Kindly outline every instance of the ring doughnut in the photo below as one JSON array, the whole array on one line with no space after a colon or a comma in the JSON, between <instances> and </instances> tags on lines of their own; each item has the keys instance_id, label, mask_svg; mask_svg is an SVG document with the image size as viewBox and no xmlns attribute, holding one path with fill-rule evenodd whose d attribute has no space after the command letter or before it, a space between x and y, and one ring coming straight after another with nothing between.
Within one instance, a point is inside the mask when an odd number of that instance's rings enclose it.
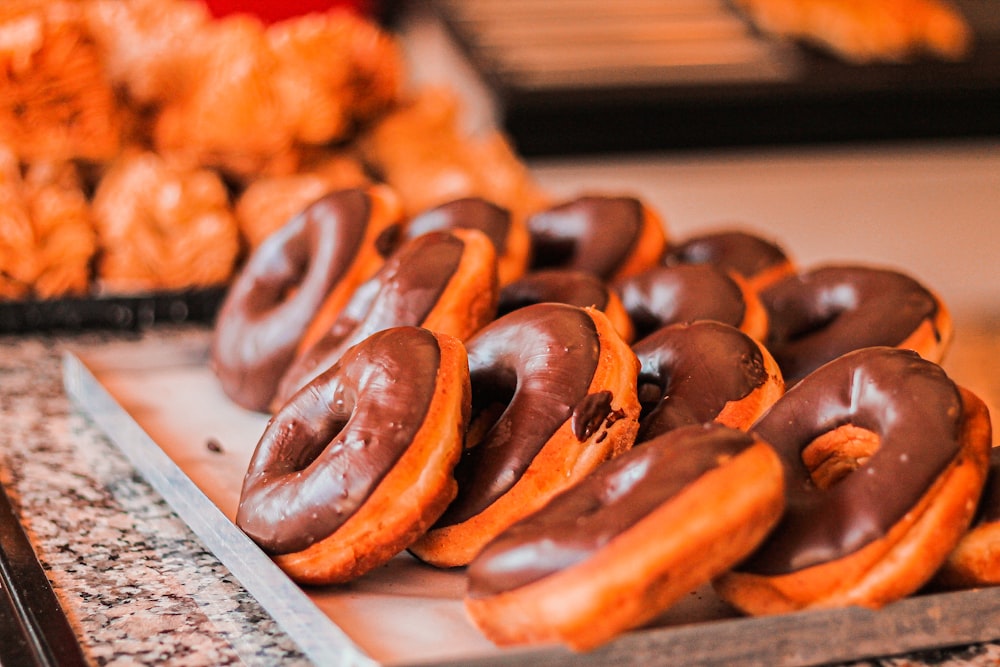
<instances>
[{"instance_id":1,"label":"ring doughnut","mask_svg":"<svg viewBox=\"0 0 1000 667\"><path fill-rule=\"evenodd\" d=\"M582 307L593 307L603 312L626 342L630 342L634 337L634 329L629 315L617 294L607 283L591 273L581 270L556 268L530 271L517 280L502 287L499 296L498 317L528 305L547 302L556 302Z\"/></svg>"},{"instance_id":2,"label":"ring doughnut","mask_svg":"<svg viewBox=\"0 0 1000 667\"><path fill-rule=\"evenodd\" d=\"M782 465L772 449L747 433L715 424L682 427L634 448L612 460L489 543L469 565L466 609L477 626L494 642L501 645L560 641L577 650L590 650L621 633L653 619L685 595L738 562L757 545L778 520L784 504Z\"/></svg>"},{"instance_id":3,"label":"ring doughnut","mask_svg":"<svg viewBox=\"0 0 1000 667\"><path fill-rule=\"evenodd\" d=\"M572 268L591 272L606 280L613 280L637 273L658 263L666 245L666 233L661 217L638 198L625 196L585 195L537 212L527 217L527 226L532 246L532 257L530 269L555 268Z\"/></svg>"},{"instance_id":4,"label":"ring doughnut","mask_svg":"<svg viewBox=\"0 0 1000 667\"><path fill-rule=\"evenodd\" d=\"M662 328L631 346L640 362L639 397L642 409L636 444L682 426L713 421L742 430L748 429L784 392L784 384L776 363L768 351L755 340L732 326L711 320L701 320L687 324L679 323Z\"/></svg>"},{"instance_id":5,"label":"ring doughnut","mask_svg":"<svg viewBox=\"0 0 1000 667\"><path fill-rule=\"evenodd\" d=\"M371 243L381 229L393 223L398 206L389 190L380 185L365 190L351 189L330 193L311 204L263 242L251 255L232 283L217 316L211 349L212 367L227 397L245 408L264 412L271 402L279 380L300 349L316 336L312 329L329 321L341 308L355 288L378 268L381 260Z\"/></svg>"},{"instance_id":6,"label":"ring doughnut","mask_svg":"<svg viewBox=\"0 0 1000 667\"><path fill-rule=\"evenodd\" d=\"M915 592L933 576L970 524L987 472L991 436L988 411L981 400L949 379L942 369L911 351L878 346L855 351L826 364L789 389L750 430L772 445L784 462L786 482L786 510L777 527L747 561L715 582L720 597L744 612L755 615L781 613L799 609L857 605L876 608Z\"/></svg>"},{"instance_id":7,"label":"ring doughnut","mask_svg":"<svg viewBox=\"0 0 1000 667\"><path fill-rule=\"evenodd\" d=\"M639 406L636 395L637 363L635 356L601 312L552 302L524 307L490 323L466 342L472 383L473 407L464 456L455 470L460 492L438 522L409 549L416 557L435 566L446 567L466 565L488 540L544 503L556 493L592 471L601 462L629 449L636 433Z\"/></svg>"},{"instance_id":8,"label":"ring doughnut","mask_svg":"<svg viewBox=\"0 0 1000 667\"><path fill-rule=\"evenodd\" d=\"M765 343L778 362L787 383L791 385L824 363L855 349L874 346L888 346L914 350L930 361L940 362L952 338L952 321L946 306L936 294L908 275L886 268L855 265L827 265L783 279L759 294L769 317L770 331Z\"/></svg>"},{"instance_id":9,"label":"ring doughnut","mask_svg":"<svg viewBox=\"0 0 1000 667\"><path fill-rule=\"evenodd\" d=\"M742 229L720 229L691 236L676 244L670 244L661 261L666 267L681 264L711 264L725 271L734 272L743 277L754 291L758 291L780 279L796 272L795 262L779 244L758 234Z\"/></svg>"},{"instance_id":10,"label":"ring doughnut","mask_svg":"<svg viewBox=\"0 0 1000 667\"><path fill-rule=\"evenodd\" d=\"M965 534L937 574L934 581L936 586L948 589L960 589L1000 585L1000 446L991 449L990 464L987 480L975 517L969 531Z\"/></svg>"},{"instance_id":11,"label":"ring doughnut","mask_svg":"<svg viewBox=\"0 0 1000 667\"><path fill-rule=\"evenodd\" d=\"M416 215L405 225L404 238L412 238L431 231L464 228L478 229L488 236L497 249L498 277L501 285L505 285L519 278L527 269L530 253L530 239L527 228L522 218L514 218L509 210L479 197L465 197L446 202Z\"/></svg>"},{"instance_id":12,"label":"ring doughnut","mask_svg":"<svg viewBox=\"0 0 1000 667\"><path fill-rule=\"evenodd\" d=\"M459 340L415 327L398 327L378 332L352 349L272 417L255 450L243 484L236 522L295 581L311 584L339 583L358 577L402 551L434 522L457 491L452 471L459 458L469 413L470 390L465 351Z\"/></svg>"},{"instance_id":13,"label":"ring doughnut","mask_svg":"<svg viewBox=\"0 0 1000 667\"><path fill-rule=\"evenodd\" d=\"M271 408L276 409L299 389L334 363L346 349L360 342L377 331L396 326L419 326L464 340L494 318L498 293L495 248L485 235L474 229L458 229L450 231L429 232L406 243L390 256L376 274L358 289L324 337L296 357L281 378Z\"/></svg>"},{"instance_id":14,"label":"ring doughnut","mask_svg":"<svg viewBox=\"0 0 1000 667\"><path fill-rule=\"evenodd\" d=\"M706 319L719 321L738 328L757 340L763 340L768 332L768 316L757 295L740 276L706 264L690 264L673 266L657 266L612 283L633 323L637 339L641 339L658 329L669 324Z\"/></svg>"}]
</instances>

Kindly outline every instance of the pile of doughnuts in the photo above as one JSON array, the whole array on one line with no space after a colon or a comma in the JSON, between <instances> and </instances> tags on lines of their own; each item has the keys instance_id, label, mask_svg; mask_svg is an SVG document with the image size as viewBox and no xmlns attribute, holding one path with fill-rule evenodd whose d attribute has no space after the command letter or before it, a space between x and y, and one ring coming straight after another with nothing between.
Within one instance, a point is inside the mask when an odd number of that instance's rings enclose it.
<instances>
[{"instance_id":1,"label":"pile of doughnuts","mask_svg":"<svg viewBox=\"0 0 1000 667\"><path fill-rule=\"evenodd\" d=\"M477 627L498 645L557 642L585 651L654 620L683 596L708 583L734 611L754 615L857 604L876 608L933 586L962 587L997 584L997 464L988 409L972 391L955 383L939 365L953 335L949 312L937 294L909 275L884 267L843 263L802 269L780 245L749 229L718 229L674 241L659 214L634 194L588 192L517 214L486 198L464 196L409 214L390 186L381 185L330 192L306 207L260 244L237 277L215 325L211 361L225 393L244 407L273 414L245 477L237 522L294 580L315 585L348 582L405 551L430 567L459 569L467 574L466 610Z\"/></svg>"}]
</instances>

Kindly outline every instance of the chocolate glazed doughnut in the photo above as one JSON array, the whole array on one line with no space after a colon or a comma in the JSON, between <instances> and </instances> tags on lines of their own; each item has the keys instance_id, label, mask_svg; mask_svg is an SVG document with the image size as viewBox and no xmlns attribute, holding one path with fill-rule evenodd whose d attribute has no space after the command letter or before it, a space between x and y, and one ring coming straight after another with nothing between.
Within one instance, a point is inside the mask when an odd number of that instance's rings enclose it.
<instances>
[{"instance_id":1,"label":"chocolate glazed doughnut","mask_svg":"<svg viewBox=\"0 0 1000 667\"><path fill-rule=\"evenodd\" d=\"M661 260L666 267L681 264L710 264L728 272L734 272L743 277L753 291L759 291L780 279L795 273L796 269L794 262L780 245L755 233L739 229L725 229L703 233L689 237L677 244L671 244Z\"/></svg>"},{"instance_id":2,"label":"chocolate glazed doughnut","mask_svg":"<svg viewBox=\"0 0 1000 667\"><path fill-rule=\"evenodd\" d=\"M731 427L746 430L783 394L784 386L780 371L770 353L756 341L732 326L709 320L702 320L688 324L676 324L662 328L632 346L640 362L639 397L642 410L636 444L683 426L715 421Z\"/></svg>"},{"instance_id":3,"label":"chocolate glazed doughnut","mask_svg":"<svg viewBox=\"0 0 1000 667\"><path fill-rule=\"evenodd\" d=\"M1000 585L1000 447L994 447L991 451L990 464L987 480L975 517L968 533L964 535L935 578L934 585L939 588L958 589Z\"/></svg>"},{"instance_id":4,"label":"chocolate glazed doughnut","mask_svg":"<svg viewBox=\"0 0 1000 667\"><path fill-rule=\"evenodd\" d=\"M464 456L456 471L460 492L441 519L409 549L415 556L433 565L449 567L467 564L487 540L543 504L556 493L592 471L599 463L629 449L635 436L639 406L636 395L637 363L635 356L601 312L562 304L545 303L521 308L489 324L467 342L473 395L473 412Z\"/></svg>"},{"instance_id":5,"label":"chocolate glazed doughnut","mask_svg":"<svg viewBox=\"0 0 1000 667\"><path fill-rule=\"evenodd\" d=\"M788 384L793 384L824 363L852 350L873 346L888 346L914 350L931 361L940 362L952 338L952 324L949 312L938 296L910 276L885 268L851 265L831 265L817 268L782 280L759 294L769 317L770 331L765 343L776 359Z\"/></svg>"},{"instance_id":6,"label":"chocolate glazed doughnut","mask_svg":"<svg viewBox=\"0 0 1000 667\"><path fill-rule=\"evenodd\" d=\"M431 232L407 242L388 258L377 274L359 288L324 337L296 357L282 377L271 407L276 409L296 391L335 362L344 351L375 332L390 327L407 325L420 326L465 340L495 316L498 291L495 248L483 233L471 229L458 229L451 231Z\"/></svg>"},{"instance_id":7,"label":"chocolate glazed doughnut","mask_svg":"<svg viewBox=\"0 0 1000 667\"><path fill-rule=\"evenodd\" d=\"M633 323L638 340L669 324L705 319L716 320L740 329L755 339L763 340L768 332L768 316L757 295L740 276L706 264L705 265L657 266L612 283Z\"/></svg>"},{"instance_id":8,"label":"chocolate glazed doughnut","mask_svg":"<svg viewBox=\"0 0 1000 667\"><path fill-rule=\"evenodd\" d=\"M254 410L265 411L274 394L279 379L293 359L317 313L325 309L337 309L356 286L376 271L380 262L376 253L365 250L367 243L394 221L394 211L399 209L394 197L386 188L375 187L368 190L347 190L330 193L310 205L262 243L249 258L235 279L221 307L215 324L211 349L212 367L226 395L239 405Z\"/></svg>"},{"instance_id":9,"label":"chocolate glazed doughnut","mask_svg":"<svg viewBox=\"0 0 1000 667\"><path fill-rule=\"evenodd\" d=\"M715 583L720 597L749 614L773 614L799 609L859 605L876 608L916 591L933 576L968 527L986 478L990 446L990 420L986 406L972 393L955 385L939 366L908 350L880 347L851 352L815 371L785 393L750 431L773 446L783 460L786 480L786 511L778 526L751 557Z\"/></svg>"},{"instance_id":10,"label":"chocolate glazed doughnut","mask_svg":"<svg viewBox=\"0 0 1000 667\"><path fill-rule=\"evenodd\" d=\"M446 202L416 215L405 225L404 232L405 238L412 238L431 231L465 228L479 229L494 243L498 258L498 277L501 285L505 285L517 279L526 272L529 261L531 241L523 218L514 218L509 210L479 197L466 197Z\"/></svg>"},{"instance_id":11,"label":"chocolate glazed doughnut","mask_svg":"<svg viewBox=\"0 0 1000 667\"><path fill-rule=\"evenodd\" d=\"M606 282L589 272L572 269L543 269L529 272L517 280L502 287L500 292L497 315L501 316L520 308L537 303L554 302L583 307L594 307L605 314L625 341L630 342L635 335L631 319L617 294Z\"/></svg>"},{"instance_id":12,"label":"chocolate glazed doughnut","mask_svg":"<svg viewBox=\"0 0 1000 667\"><path fill-rule=\"evenodd\" d=\"M469 566L466 610L479 628L497 645L561 641L578 650L592 649L624 631L650 621L681 598L744 558L765 536L779 518L784 504L782 464L771 448L745 432L708 424L682 427L635 448L610 461L487 544Z\"/></svg>"},{"instance_id":13,"label":"chocolate glazed doughnut","mask_svg":"<svg viewBox=\"0 0 1000 667\"><path fill-rule=\"evenodd\" d=\"M365 573L401 551L436 520L457 491L452 471L460 456L469 413L470 389L465 351L459 340L415 327L398 327L379 332L347 351L335 366L324 373L274 415L258 443L244 480L236 523L296 581L312 584L342 583Z\"/></svg>"},{"instance_id":14,"label":"chocolate glazed doughnut","mask_svg":"<svg viewBox=\"0 0 1000 667\"><path fill-rule=\"evenodd\" d=\"M666 235L662 219L636 197L588 195L568 201L529 216L527 223L533 253L530 268L534 270L546 268L571 268L591 272L603 279L610 280L634 274L658 263L666 244Z\"/></svg>"}]
</instances>

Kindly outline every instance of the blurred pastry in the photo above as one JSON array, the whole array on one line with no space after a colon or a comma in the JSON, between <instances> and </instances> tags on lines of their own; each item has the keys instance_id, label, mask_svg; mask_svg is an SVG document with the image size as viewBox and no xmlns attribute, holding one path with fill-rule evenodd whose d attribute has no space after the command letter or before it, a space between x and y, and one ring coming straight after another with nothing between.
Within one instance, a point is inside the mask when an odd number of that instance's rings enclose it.
<instances>
[{"instance_id":1,"label":"blurred pastry","mask_svg":"<svg viewBox=\"0 0 1000 667\"><path fill-rule=\"evenodd\" d=\"M744 10L752 22L762 31L811 43L851 62L900 61L923 55L929 55L952 60L963 58L970 48L971 32L966 20L957 9L946 0L737 0L736 4Z\"/></svg>"},{"instance_id":2,"label":"blurred pastry","mask_svg":"<svg viewBox=\"0 0 1000 667\"><path fill-rule=\"evenodd\" d=\"M248 14L235 14L209 22L198 34L194 66L185 69L187 76L175 99L168 100L155 120L154 145L160 153L181 155L200 164L217 168L241 182L259 175L285 175L300 170L300 148L345 140L353 136L355 121L366 119L396 102L402 78L402 57L392 37L372 22L349 13L332 10L268 25Z\"/></svg>"},{"instance_id":3,"label":"blurred pastry","mask_svg":"<svg viewBox=\"0 0 1000 667\"><path fill-rule=\"evenodd\" d=\"M331 191L366 186L370 180L359 162L347 153L329 152L315 164L310 164L307 171L286 175L261 177L249 184L236 201L235 212L242 238L252 251L268 236L279 228L309 204Z\"/></svg>"},{"instance_id":4,"label":"blurred pastry","mask_svg":"<svg viewBox=\"0 0 1000 667\"><path fill-rule=\"evenodd\" d=\"M381 117L359 137L358 148L362 158L373 171L399 193L408 214L412 216L452 200L468 197L480 197L505 208L516 218L542 208L547 200L503 134L495 130L474 134L465 130L460 123L460 105L454 92L439 88L424 88Z\"/></svg>"},{"instance_id":5,"label":"blurred pastry","mask_svg":"<svg viewBox=\"0 0 1000 667\"><path fill-rule=\"evenodd\" d=\"M172 99L183 91L187 79L193 75L192 68L197 62L198 44L212 17L203 3L186 0L89 0L80 4L87 27L101 51L106 73L110 80L127 93L130 102L139 106L150 106Z\"/></svg>"},{"instance_id":6,"label":"blurred pastry","mask_svg":"<svg viewBox=\"0 0 1000 667\"><path fill-rule=\"evenodd\" d=\"M21 0L0 4L0 142L6 143L23 161L76 159L101 160L113 157L119 150L122 123L112 88L104 72L99 51L86 29L78 2L34 2Z\"/></svg>"},{"instance_id":7,"label":"blurred pastry","mask_svg":"<svg viewBox=\"0 0 1000 667\"><path fill-rule=\"evenodd\" d=\"M20 165L10 150L0 148L0 299L53 298L86 294L90 283L90 266L96 247L94 230L90 217L89 205L80 186L80 180L72 164L67 162L33 164L28 166L22 178Z\"/></svg>"},{"instance_id":8,"label":"blurred pastry","mask_svg":"<svg viewBox=\"0 0 1000 667\"><path fill-rule=\"evenodd\" d=\"M220 284L230 279L240 248L238 228L228 200L228 193L218 174L203 168L191 168L172 163L151 152L129 153L111 167L98 185L92 204L100 247L96 275L103 290L126 293L153 290L171 290Z\"/></svg>"}]
</instances>

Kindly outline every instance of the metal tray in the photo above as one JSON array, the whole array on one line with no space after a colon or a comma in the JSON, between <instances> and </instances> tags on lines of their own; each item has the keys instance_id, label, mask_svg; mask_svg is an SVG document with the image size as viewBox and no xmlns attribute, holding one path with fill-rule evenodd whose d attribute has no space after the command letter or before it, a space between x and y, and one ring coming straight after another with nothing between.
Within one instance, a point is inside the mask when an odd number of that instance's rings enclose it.
<instances>
[{"instance_id":1,"label":"metal tray","mask_svg":"<svg viewBox=\"0 0 1000 667\"><path fill-rule=\"evenodd\" d=\"M465 616L461 600L465 582L461 570L439 572L404 554L350 585L303 589L290 580L232 523L244 471L267 417L238 408L224 397L207 365L208 334L172 341L162 337L116 342L97 350L64 353L64 384L71 399L96 422L139 471L315 663L327 665L519 665L694 664L707 665L813 665L1000 639L1000 588L914 596L877 611L855 608L798 613L761 618L737 618L706 589L697 591L647 628L627 633L592 653L578 654L556 645L503 650L488 643Z\"/></svg>"},{"instance_id":2,"label":"metal tray","mask_svg":"<svg viewBox=\"0 0 1000 667\"><path fill-rule=\"evenodd\" d=\"M133 331L164 323L175 324L185 322L212 322L226 294L227 287L220 286L167 292L155 292L140 294L70 297L46 300L0 301L0 333L20 333L49 331L110 330Z\"/></svg>"}]
</instances>

